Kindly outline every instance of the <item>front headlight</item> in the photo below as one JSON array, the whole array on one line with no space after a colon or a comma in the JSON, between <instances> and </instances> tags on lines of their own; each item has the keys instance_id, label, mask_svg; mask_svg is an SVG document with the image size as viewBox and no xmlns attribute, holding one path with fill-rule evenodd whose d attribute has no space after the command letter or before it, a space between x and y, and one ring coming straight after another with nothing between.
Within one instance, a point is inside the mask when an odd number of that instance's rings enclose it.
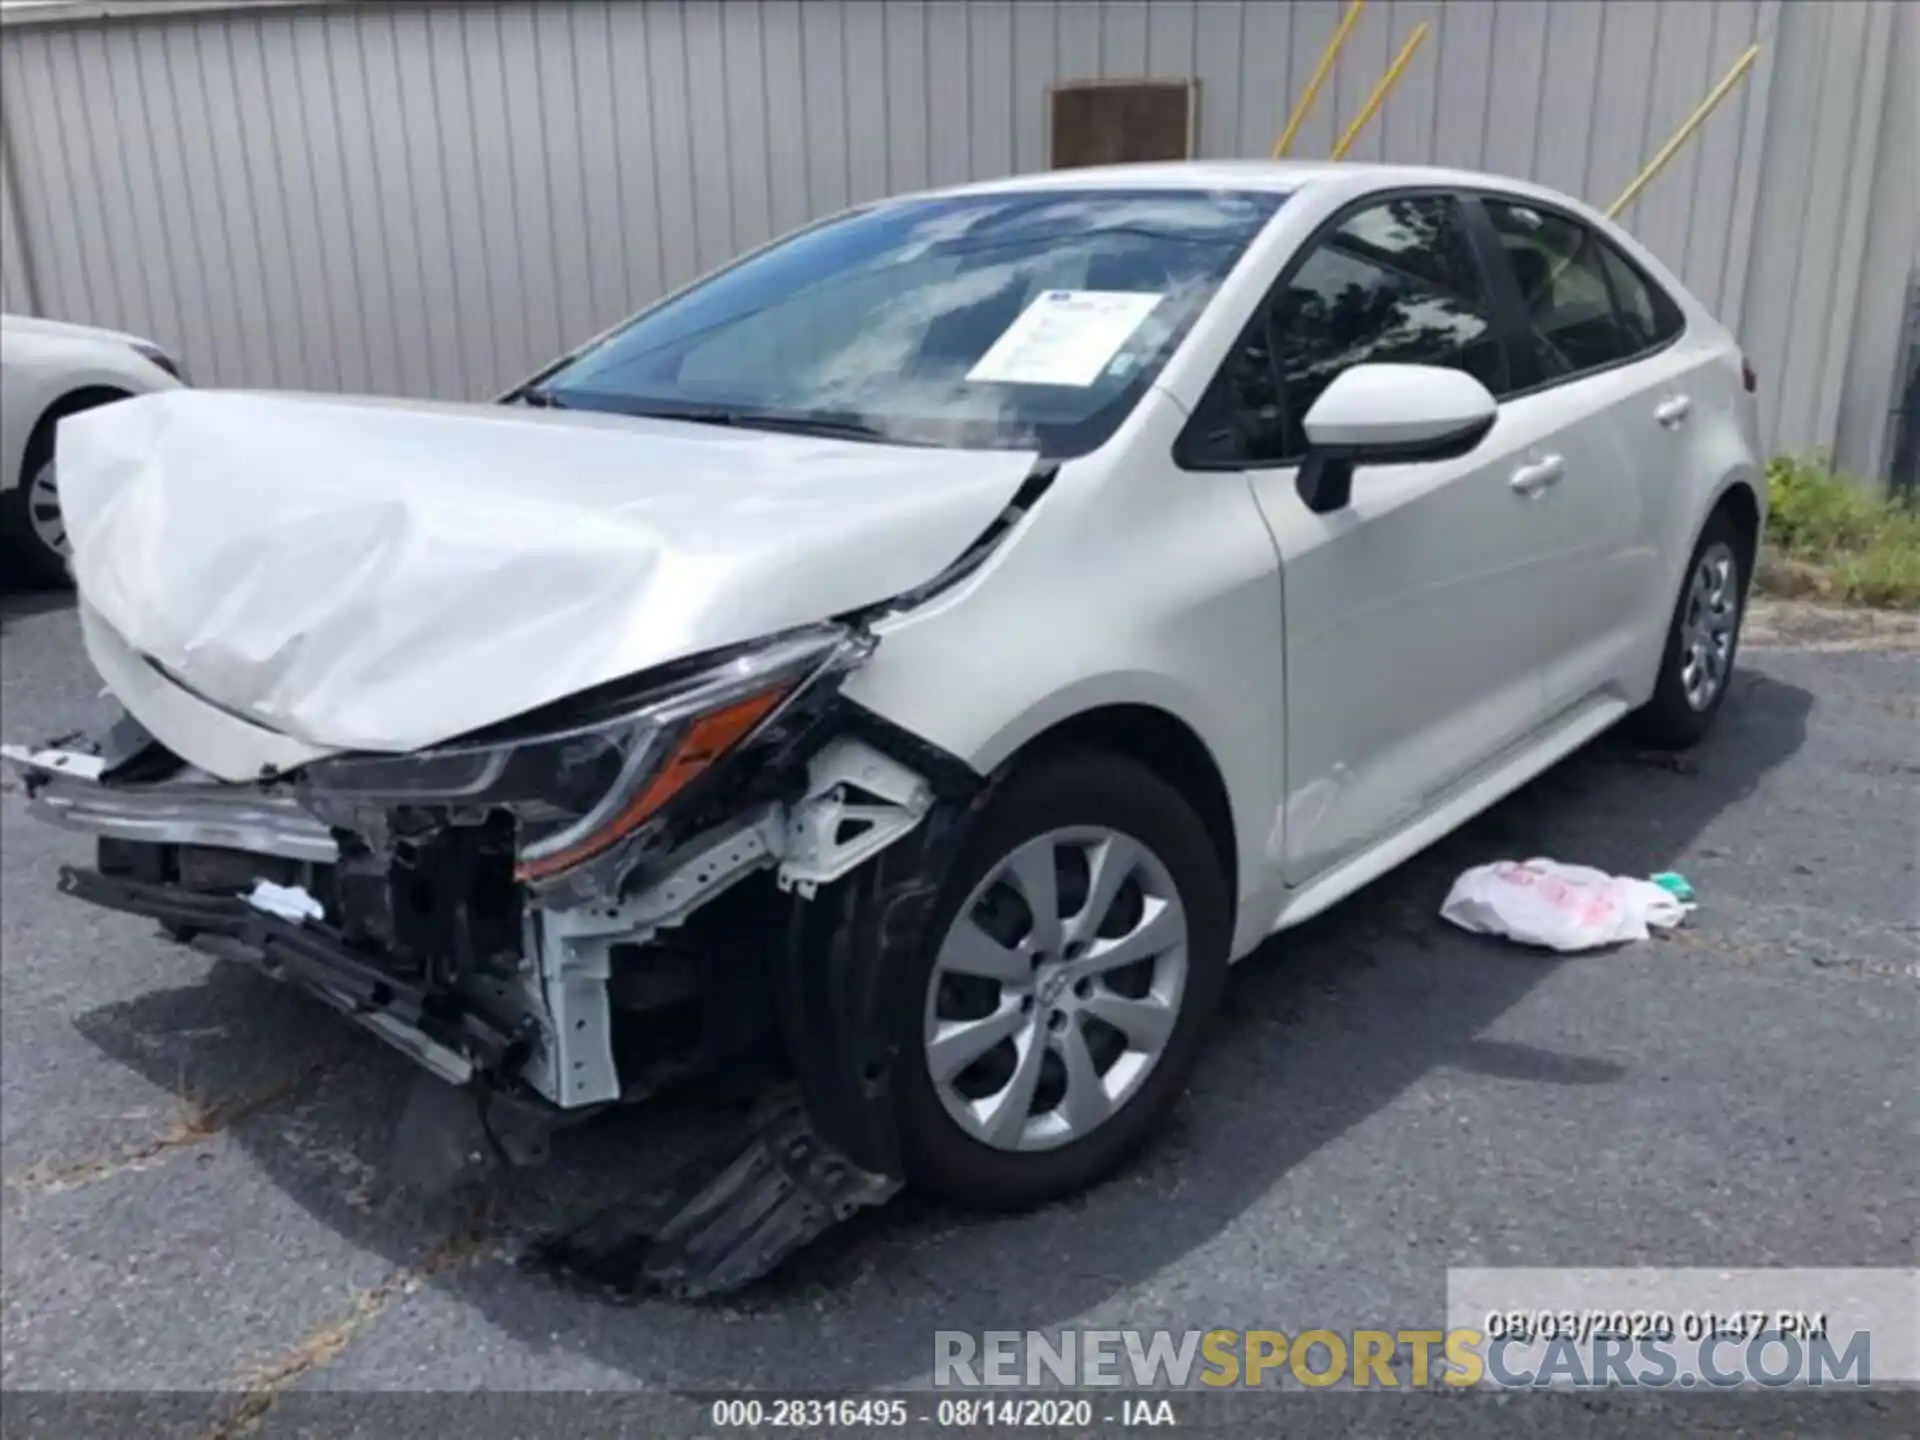
<instances>
[{"instance_id":1,"label":"front headlight","mask_svg":"<svg viewBox=\"0 0 1920 1440\"><path fill-rule=\"evenodd\" d=\"M586 697L452 744L406 755L346 754L311 763L301 774L318 811L340 804L502 807L515 815L517 831L516 879L543 880L601 854L658 813L667 803L755 732L812 680L851 665L864 651L838 627L821 627L737 652L624 699Z\"/></svg>"}]
</instances>

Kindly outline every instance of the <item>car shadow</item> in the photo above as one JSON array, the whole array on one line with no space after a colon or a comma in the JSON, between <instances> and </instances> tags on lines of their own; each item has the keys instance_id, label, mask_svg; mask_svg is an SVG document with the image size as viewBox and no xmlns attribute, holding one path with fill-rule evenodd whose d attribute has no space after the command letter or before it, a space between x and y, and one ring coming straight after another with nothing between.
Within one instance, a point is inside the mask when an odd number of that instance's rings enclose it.
<instances>
[{"instance_id":1,"label":"car shadow","mask_svg":"<svg viewBox=\"0 0 1920 1440\"><path fill-rule=\"evenodd\" d=\"M721 1386L749 1353L757 1376L823 1388L899 1383L927 1369L932 1331L1044 1328L1096 1308L1210 1242L1312 1155L1373 1115L1438 1066L1536 1085L1609 1085L1625 1073L1616 1063L1482 1037L1492 1024L1558 968L1557 957L1456 931L1436 917L1446 887L1466 865L1542 854L1636 875L1672 868L1710 825L1802 747L1813 695L1752 672L1742 677L1710 744L1681 758L1644 756L1616 736L1595 742L1442 842L1236 967L1210 1048L1169 1130L1121 1175L1083 1195L1020 1217L983 1217L904 1197L825 1238L766 1281L726 1300L694 1304L635 1297L615 1306L522 1266L449 1267L425 1282L539 1353L562 1347L650 1386ZM76 1023L102 1049L159 1085L174 1087L188 1046L201 1093L262 1073L262 1055L310 1068L297 1096L234 1121L230 1133L269 1180L347 1240L410 1268L474 1212L409 1198L385 1180L396 1116L412 1067L382 1046L340 1026L318 1004L236 966L216 966L205 982L93 1010ZM701 1095L680 1095L559 1135L548 1165L495 1177L478 1198L481 1223L513 1246L623 1203L655 1207L677 1173L725 1135L731 1112Z\"/></svg>"},{"instance_id":2,"label":"car shadow","mask_svg":"<svg viewBox=\"0 0 1920 1440\"><path fill-rule=\"evenodd\" d=\"M23 618L72 607L76 603L72 589L52 588L28 588L9 579L7 585L0 589L0 634L4 634L13 622ZM6 560L6 552L0 549L0 561Z\"/></svg>"}]
</instances>

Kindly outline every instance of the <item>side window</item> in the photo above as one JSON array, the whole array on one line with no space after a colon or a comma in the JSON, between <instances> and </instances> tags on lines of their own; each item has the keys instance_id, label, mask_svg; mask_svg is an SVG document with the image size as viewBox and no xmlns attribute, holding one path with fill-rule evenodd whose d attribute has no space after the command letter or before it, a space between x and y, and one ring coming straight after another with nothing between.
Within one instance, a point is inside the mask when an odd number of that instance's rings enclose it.
<instances>
[{"instance_id":1,"label":"side window","mask_svg":"<svg viewBox=\"0 0 1920 1440\"><path fill-rule=\"evenodd\" d=\"M1229 354L1182 435L1182 459L1209 465L1232 466L1276 461L1285 453L1283 412L1273 364L1269 318L1264 301L1260 312Z\"/></svg>"},{"instance_id":2,"label":"side window","mask_svg":"<svg viewBox=\"0 0 1920 1440\"><path fill-rule=\"evenodd\" d=\"M1652 349L1672 339L1683 328L1684 320L1678 308L1670 298L1621 255L1615 246L1595 236L1594 242L1600 253L1622 321L1640 350Z\"/></svg>"},{"instance_id":3,"label":"side window","mask_svg":"<svg viewBox=\"0 0 1920 1440\"><path fill-rule=\"evenodd\" d=\"M1305 453L1304 416L1340 371L1360 363L1418 363L1466 370L1497 393L1506 388L1505 358L1492 324L1488 294L1455 201L1442 195L1392 199L1357 212L1316 242L1244 337L1216 378L1188 430L1187 456L1206 464L1271 463L1297 459Z\"/></svg>"},{"instance_id":4,"label":"side window","mask_svg":"<svg viewBox=\"0 0 1920 1440\"><path fill-rule=\"evenodd\" d=\"M1488 199L1483 204L1516 281L1527 321L1526 336L1536 374L1551 380L1627 360L1670 339L1681 323L1677 309L1606 242L1588 228L1559 214L1516 203Z\"/></svg>"}]
</instances>

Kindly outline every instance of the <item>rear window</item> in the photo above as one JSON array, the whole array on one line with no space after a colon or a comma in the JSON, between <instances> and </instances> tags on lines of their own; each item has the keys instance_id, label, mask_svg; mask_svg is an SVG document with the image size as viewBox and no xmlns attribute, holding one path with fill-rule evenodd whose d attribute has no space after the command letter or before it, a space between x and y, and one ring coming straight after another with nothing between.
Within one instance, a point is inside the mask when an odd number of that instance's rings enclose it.
<instances>
[{"instance_id":1,"label":"rear window","mask_svg":"<svg viewBox=\"0 0 1920 1440\"><path fill-rule=\"evenodd\" d=\"M1680 333L1684 322L1678 306L1596 231L1558 212L1520 201L1482 200L1515 281L1526 316L1531 378L1536 382L1566 378L1627 361L1661 347Z\"/></svg>"}]
</instances>

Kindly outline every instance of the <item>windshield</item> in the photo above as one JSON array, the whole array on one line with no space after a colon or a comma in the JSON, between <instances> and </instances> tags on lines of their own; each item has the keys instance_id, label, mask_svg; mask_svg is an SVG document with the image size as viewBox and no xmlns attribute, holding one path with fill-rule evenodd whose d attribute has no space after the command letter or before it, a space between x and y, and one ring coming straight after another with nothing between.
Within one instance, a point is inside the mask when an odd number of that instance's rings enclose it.
<instances>
[{"instance_id":1,"label":"windshield","mask_svg":"<svg viewBox=\"0 0 1920 1440\"><path fill-rule=\"evenodd\" d=\"M800 232L667 300L557 368L518 397L534 403L819 432L926 445L1036 449L1057 457L1087 452L1113 432L1283 197L1279 192L1018 190L884 202Z\"/></svg>"}]
</instances>

